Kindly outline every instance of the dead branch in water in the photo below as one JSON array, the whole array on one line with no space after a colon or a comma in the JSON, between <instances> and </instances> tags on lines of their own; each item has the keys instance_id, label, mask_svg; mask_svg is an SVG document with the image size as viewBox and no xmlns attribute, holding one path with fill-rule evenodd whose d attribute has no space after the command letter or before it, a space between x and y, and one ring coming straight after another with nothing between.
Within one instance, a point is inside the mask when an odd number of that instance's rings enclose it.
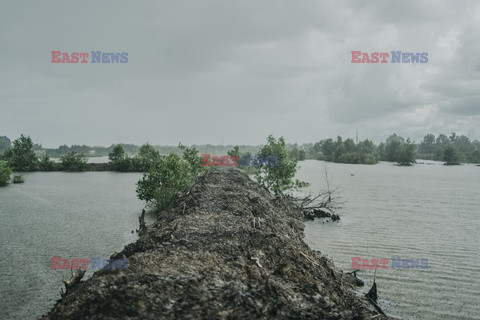
<instances>
[{"instance_id":1,"label":"dead branch in water","mask_svg":"<svg viewBox=\"0 0 480 320\"><path fill-rule=\"evenodd\" d=\"M339 189L337 186L332 190L330 186L331 182L328 175L328 171L325 165L325 176L324 178L326 183L327 189L315 195L309 194L303 197L291 198L289 199L294 208L302 213L304 218L308 220L312 220L316 218L330 218L334 221L340 220L339 215L334 213L343 207L345 200L339 196Z\"/></svg>"}]
</instances>

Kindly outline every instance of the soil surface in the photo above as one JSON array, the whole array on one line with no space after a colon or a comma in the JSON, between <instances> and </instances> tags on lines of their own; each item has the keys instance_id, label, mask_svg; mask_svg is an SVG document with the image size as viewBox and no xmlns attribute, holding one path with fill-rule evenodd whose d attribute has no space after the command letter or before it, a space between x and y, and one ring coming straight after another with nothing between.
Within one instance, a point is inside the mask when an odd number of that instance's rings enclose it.
<instances>
[{"instance_id":1,"label":"soil surface","mask_svg":"<svg viewBox=\"0 0 480 320\"><path fill-rule=\"evenodd\" d=\"M139 240L126 246L122 252L112 255L112 259L128 258L128 268L123 270L99 270L88 281L82 281L66 293L43 319L371 319L387 319L372 308L365 299L354 293L355 279L335 268L330 260L317 251L312 250L304 243L304 225L300 217L284 200L275 197L264 187L249 179L247 175L234 168L214 168L198 178L197 183L187 191L178 196L171 207L159 213L157 222L142 231Z\"/></svg>"}]
</instances>

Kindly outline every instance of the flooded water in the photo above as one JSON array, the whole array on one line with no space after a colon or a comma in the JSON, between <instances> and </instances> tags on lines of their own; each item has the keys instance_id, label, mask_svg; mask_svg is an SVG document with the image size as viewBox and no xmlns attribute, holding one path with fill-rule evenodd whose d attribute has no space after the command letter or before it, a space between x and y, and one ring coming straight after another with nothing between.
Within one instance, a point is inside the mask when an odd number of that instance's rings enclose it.
<instances>
[{"instance_id":1,"label":"flooded water","mask_svg":"<svg viewBox=\"0 0 480 320\"><path fill-rule=\"evenodd\" d=\"M347 202L340 214L341 218L339 223L310 222L306 224L306 240L309 245L332 258L336 266L348 272L352 270L352 257L359 257L368 259L385 258L390 260L388 269L378 269L376 275L380 305L388 315L406 319L480 319L480 270L478 266L480 235L480 167L468 165L458 166L444 166L439 163L419 164L412 167L399 167L387 162L372 166L325 163L317 161L303 161L297 177L311 183L311 192L317 191L326 186L324 177L325 165L334 186L340 186L342 196ZM400 270L392 268L391 257L428 259L428 269ZM359 292L367 292L373 282L373 270L362 270L357 275L366 282L364 287Z\"/></svg>"},{"instance_id":2,"label":"flooded water","mask_svg":"<svg viewBox=\"0 0 480 320\"><path fill-rule=\"evenodd\" d=\"M309 245L332 258L337 267L350 272L352 257L391 259L393 257L428 259L428 270L378 270L376 277L381 306L388 314L406 319L480 319L480 273L476 262L480 237L480 168L473 166L446 167L438 164L400 167L387 163L370 166L327 163L327 169L333 185L342 188L342 197L348 201L344 206L339 223L324 224L320 221L306 223L306 240ZM137 238L130 232L138 227L138 216L144 204L136 199L135 184L142 174L99 172L77 173L26 173L26 183L0 188L0 255L0 284L2 319L35 319L49 311L58 298L63 279L69 278L69 270L51 270L51 257L71 258L108 257ZM303 161L298 177L311 183L312 192L325 188L324 171L325 162ZM359 290L364 293L373 283L373 273L370 269L358 273L367 285ZM87 276L94 272L88 269Z\"/></svg>"},{"instance_id":3,"label":"flooded water","mask_svg":"<svg viewBox=\"0 0 480 320\"><path fill-rule=\"evenodd\" d=\"M130 232L138 227L138 217L143 207L143 203L136 199L135 184L140 178L142 174L99 172L77 173L39 173L24 174L26 182L22 184L11 185L0 189L0 253L1 257L0 264L0 301L1 319L36 319L44 313L48 312L60 295L60 290L63 286L62 280L70 278L69 270L51 270L51 258L55 256L69 259L76 258L109 257L115 251L120 251L127 244L136 239L136 234ZM94 270L88 270L86 276L90 276Z\"/></svg>"}]
</instances>

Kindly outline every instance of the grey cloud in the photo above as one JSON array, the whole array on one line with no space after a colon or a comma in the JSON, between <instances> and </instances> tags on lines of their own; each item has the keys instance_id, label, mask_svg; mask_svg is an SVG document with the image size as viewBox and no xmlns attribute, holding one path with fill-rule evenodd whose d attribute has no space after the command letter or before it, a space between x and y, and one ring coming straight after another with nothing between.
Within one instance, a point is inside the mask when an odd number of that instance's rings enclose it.
<instances>
[{"instance_id":1,"label":"grey cloud","mask_svg":"<svg viewBox=\"0 0 480 320\"><path fill-rule=\"evenodd\" d=\"M14 137L24 132L48 146L77 143L108 145L115 142L175 144L179 141L186 143L263 143L269 133L283 135L289 140L305 142L338 135L351 135L358 131L366 138L376 139L394 131L417 138L426 131L453 127L479 138L478 114L479 60L479 5L472 1L447 2L417 1L388 2L358 1L208 1L144 1L140 3L127 1L85 1L74 7L63 1L42 2L32 1L3 3L0 12L0 134ZM350 50L376 51L407 50L429 51L429 63L425 65L352 65ZM50 50L73 51L129 52L129 63L108 65L71 65L50 63Z\"/></svg>"}]
</instances>

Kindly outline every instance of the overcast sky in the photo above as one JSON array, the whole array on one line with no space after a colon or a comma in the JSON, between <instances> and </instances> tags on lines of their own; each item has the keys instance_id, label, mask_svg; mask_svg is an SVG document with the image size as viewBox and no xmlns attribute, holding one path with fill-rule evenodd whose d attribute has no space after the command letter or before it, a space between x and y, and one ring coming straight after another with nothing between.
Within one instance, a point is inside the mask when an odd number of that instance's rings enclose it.
<instances>
[{"instance_id":1,"label":"overcast sky","mask_svg":"<svg viewBox=\"0 0 480 320\"><path fill-rule=\"evenodd\" d=\"M426 133L459 133L480 140L480 1L282 1L278 0L232 1L223 0L161 1L3 1L0 7L0 134L15 138L22 133L30 135L35 142L51 148L66 144L109 145L113 143L194 144L263 144L267 134L282 135L290 142L312 142L339 135L371 139L378 143L394 133L420 141ZM351 64L351 53L354 49L364 52L428 52L428 64ZM128 52L128 64L51 64L51 51L67 52Z\"/></svg>"}]
</instances>

